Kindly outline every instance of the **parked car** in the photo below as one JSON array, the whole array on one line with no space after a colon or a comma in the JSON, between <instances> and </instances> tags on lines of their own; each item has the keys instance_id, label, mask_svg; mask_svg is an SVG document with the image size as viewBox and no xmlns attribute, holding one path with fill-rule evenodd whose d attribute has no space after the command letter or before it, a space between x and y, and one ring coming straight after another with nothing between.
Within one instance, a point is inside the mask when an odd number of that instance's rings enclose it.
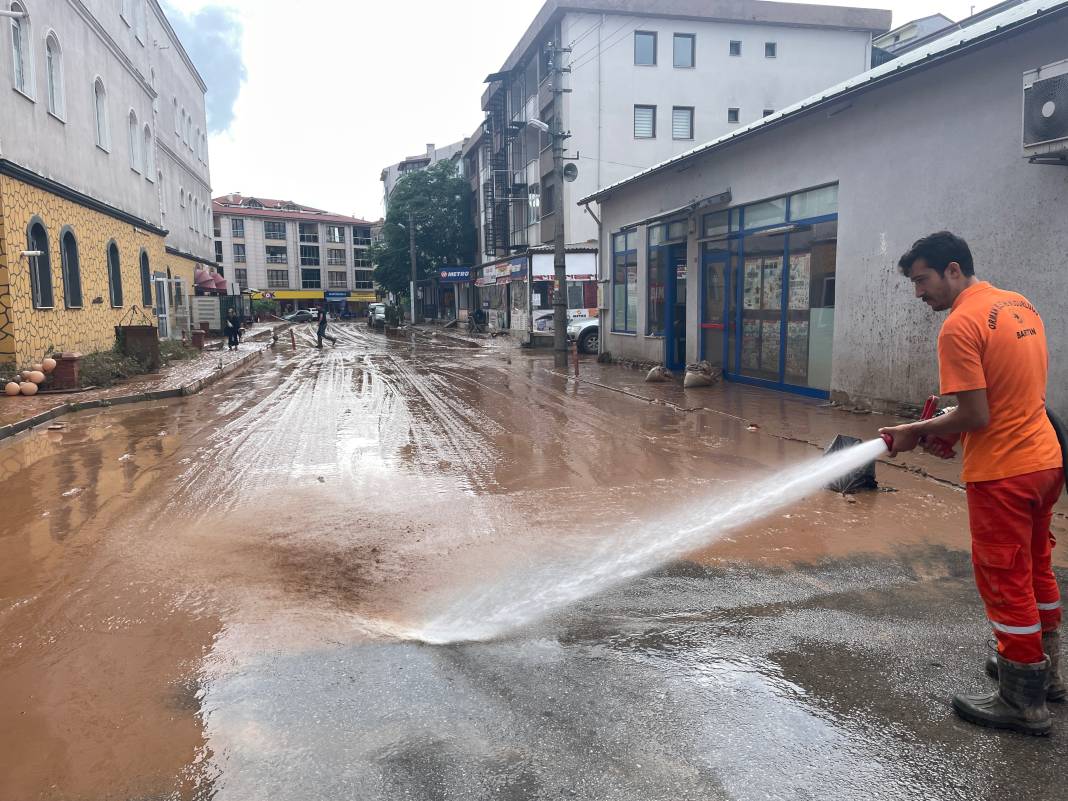
<instances>
[{"instance_id":1,"label":"parked car","mask_svg":"<svg viewBox=\"0 0 1068 801\"><path fill-rule=\"evenodd\" d=\"M283 319L289 322L297 323L304 322L310 322L317 319L317 314L314 310L301 309L283 316Z\"/></svg>"},{"instance_id":2,"label":"parked car","mask_svg":"<svg viewBox=\"0 0 1068 801\"><path fill-rule=\"evenodd\" d=\"M568 322L567 333L569 340L577 342L579 352L586 354L597 354L599 350L599 318L574 318Z\"/></svg>"},{"instance_id":3,"label":"parked car","mask_svg":"<svg viewBox=\"0 0 1068 801\"><path fill-rule=\"evenodd\" d=\"M386 320L386 303L371 303L367 309L367 317L369 325L376 328L385 326Z\"/></svg>"}]
</instances>

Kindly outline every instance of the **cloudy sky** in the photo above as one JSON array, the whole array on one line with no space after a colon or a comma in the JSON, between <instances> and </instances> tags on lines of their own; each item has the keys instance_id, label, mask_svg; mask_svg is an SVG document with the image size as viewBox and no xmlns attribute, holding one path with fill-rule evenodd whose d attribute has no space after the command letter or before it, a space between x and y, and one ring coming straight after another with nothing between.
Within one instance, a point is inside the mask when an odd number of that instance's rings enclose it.
<instances>
[{"instance_id":1,"label":"cloudy sky","mask_svg":"<svg viewBox=\"0 0 1068 801\"><path fill-rule=\"evenodd\" d=\"M469 136L481 119L480 100L485 75L498 69L544 0L389 0L385 2L326 0L164 0L169 17L209 86L208 98L212 184L215 195L234 191L286 199L373 220L383 215L380 168L425 150L426 143L447 144ZM993 4L987 0L895 0L887 3L859 0L851 5L892 9L895 25L939 11L956 20Z\"/></svg>"}]
</instances>

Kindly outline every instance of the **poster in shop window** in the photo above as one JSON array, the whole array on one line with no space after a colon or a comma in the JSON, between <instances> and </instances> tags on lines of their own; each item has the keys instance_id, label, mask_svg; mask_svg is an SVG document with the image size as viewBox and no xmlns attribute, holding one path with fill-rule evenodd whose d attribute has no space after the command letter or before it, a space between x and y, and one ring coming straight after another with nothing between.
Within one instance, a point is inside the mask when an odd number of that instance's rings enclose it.
<instances>
[{"instance_id":1,"label":"poster in shop window","mask_svg":"<svg viewBox=\"0 0 1068 801\"><path fill-rule=\"evenodd\" d=\"M786 371L788 377L792 379L799 379L802 384L807 378L808 370L809 320L792 320L787 323L787 338Z\"/></svg>"},{"instance_id":2,"label":"poster in shop window","mask_svg":"<svg viewBox=\"0 0 1068 801\"><path fill-rule=\"evenodd\" d=\"M761 336L760 369L767 372L778 374L780 339L780 321L763 320L762 323Z\"/></svg>"},{"instance_id":3,"label":"poster in shop window","mask_svg":"<svg viewBox=\"0 0 1068 801\"><path fill-rule=\"evenodd\" d=\"M790 255L789 290L789 309L794 310L805 310L809 309L810 285L810 253L799 253Z\"/></svg>"},{"instance_id":4,"label":"poster in shop window","mask_svg":"<svg viewBox=\"0 0 1068 801\"><path fill-rule=\"evenodd\" d=\"M782 297L782 257L766 257L762 260L763 280L763 295L761 308L770 310L781 309Z\"/></svg>"},{"instance_id":5,"label":"poster in shop window","mask_svg":"<svg viewBox=\"0 0 1068 801\"><path fill-rule=\"evenodd\" d=\"M751 257L746 259L744 266L744 282L743 305L744 309L759 309L761 298L761 259L757 257Z\"/></svg>"},{"instance_id":6,"label":"poster in shop window","mask_svg":"<svg viewBox=\"0 0 1068 801\"><path fill-rule=\"evenodd\" d=\"M741 368L747 370L759 370L760 366L760 321L751 319L743 319L741 358Z\"/></svg>"}]
</instances>

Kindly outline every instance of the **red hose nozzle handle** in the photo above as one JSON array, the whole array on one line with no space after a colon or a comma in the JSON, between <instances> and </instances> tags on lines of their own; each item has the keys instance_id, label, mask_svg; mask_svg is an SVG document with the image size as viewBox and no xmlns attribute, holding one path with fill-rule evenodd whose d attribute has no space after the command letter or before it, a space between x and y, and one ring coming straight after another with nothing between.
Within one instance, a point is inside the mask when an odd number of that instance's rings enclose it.
<instances>
[{"instance_id":1,"label":"red hose nozzle handle","mask_svg":"<svg viewBox=\"0 0 1068 801\"><path fill-rule=\"evenodd\" d=\"M893 447L894 443L893 437L888 433L883 433L880 435L883 440L886 446L888 451L893 451Z\"/></svg>"}]
</instances>

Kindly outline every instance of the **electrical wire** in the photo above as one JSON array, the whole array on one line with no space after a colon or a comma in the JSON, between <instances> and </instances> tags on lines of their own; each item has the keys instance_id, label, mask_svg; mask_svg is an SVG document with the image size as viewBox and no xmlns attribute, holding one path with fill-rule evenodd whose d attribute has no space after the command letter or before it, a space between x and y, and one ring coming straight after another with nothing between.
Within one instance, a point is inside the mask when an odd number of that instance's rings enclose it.
<instances>
[{"instance_id":1,"label":"electrical wire","mask_svg":"<svg viewBox=\"0 0 1068 801\"><path fill-rule=\"evenodd\" d=\"M571 59L570 67L572 71L590 63L610 49L623 42L628 40L630 34L636 31L636 27L629 27L625 22L623 25L603 40L600 44L596 45L578 56ZM608 44L607 41L625 28L628 28L621 37Z\"/></svg>"}]
</instances>

